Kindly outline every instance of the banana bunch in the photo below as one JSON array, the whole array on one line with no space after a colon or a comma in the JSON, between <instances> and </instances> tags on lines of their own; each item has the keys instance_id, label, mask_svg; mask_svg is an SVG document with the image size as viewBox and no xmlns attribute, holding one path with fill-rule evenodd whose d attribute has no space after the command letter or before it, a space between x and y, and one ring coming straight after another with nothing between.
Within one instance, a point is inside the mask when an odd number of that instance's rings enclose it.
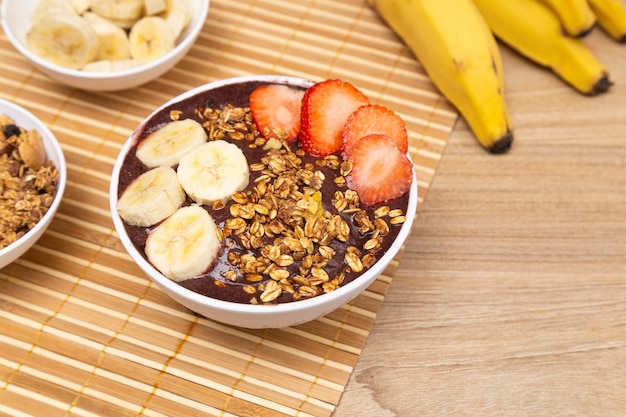
<instances>
[{"instance_id":1,"label":"banana bunch","mask_svg":"<svg viewBox=\"0 0 626 417\"><path fill-rule=\"evenodd\" d=\"M607 69L588 48L582 38L598 25L617 41L626 42L626 5L620 0L415 0L367 0L390 27L410 48L438 89L458 110L465 119L481 145L493 154L507 151L513 140L513 131L504 96L502 61L495 39L499 40L536 63L549 69L581 94L596 95L607 91L612 84Z\"/></svg>"},{"instance_id":2,"label":"banana bunch","mask_svg":"<svg viewBox=\"0 0 626 417\"><path fill-rule=\"evenodd\" d=\"M193 14L193 3L189 0L40 0L31 17L31 26L26 36L27 46L37 55L57 65L72 69L88 71L111 71L127 69L156 59L174 49L178 38L190 22Z\"/></svg>"}]
</instances>

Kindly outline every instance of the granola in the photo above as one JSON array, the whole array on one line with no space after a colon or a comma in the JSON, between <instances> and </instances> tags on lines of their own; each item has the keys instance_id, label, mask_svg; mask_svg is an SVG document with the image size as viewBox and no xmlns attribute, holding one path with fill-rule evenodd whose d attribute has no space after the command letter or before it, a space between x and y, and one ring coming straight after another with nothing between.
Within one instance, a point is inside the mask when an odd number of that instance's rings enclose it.
<instances>
[{"instance_id":1,"label":"granola","mask_svg":"<svg viewBox=\"0 0 626 417\"><path fill-rule=\"evenodd\" d=\"M38 132L34 129L28 130L15 124L9 115L3 114L0 118L0 250L16 241L34 227L43 217L53 202L56 193L59 174L53 161L46 161L42 140Z\"/></svg>"}]
</instances>

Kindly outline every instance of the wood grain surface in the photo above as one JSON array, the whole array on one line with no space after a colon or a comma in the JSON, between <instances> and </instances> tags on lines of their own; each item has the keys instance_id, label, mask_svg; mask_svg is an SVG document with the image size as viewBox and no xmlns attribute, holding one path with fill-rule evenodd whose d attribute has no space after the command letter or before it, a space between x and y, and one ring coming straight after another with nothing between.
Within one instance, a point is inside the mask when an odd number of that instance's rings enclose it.
<instances>
[{"instance_id":1,"label":"wood grain surface","mask_svg":"<svg viewBox=\"0 0 626 417\"><path fill-rule=\"evenodd\" d=\"M417 219L415 228L371 334L333 417L364 415L381 417L400 416L626 416L626 159L626 45L616 44L597 29L586 41L608 68L615 84L608 94L592 98L578 95L551 74L503 47L506 91L516 133L515 145L507 155L492 156L480 150L463 119L458 121Z\"/></svg>"}]
</instances>

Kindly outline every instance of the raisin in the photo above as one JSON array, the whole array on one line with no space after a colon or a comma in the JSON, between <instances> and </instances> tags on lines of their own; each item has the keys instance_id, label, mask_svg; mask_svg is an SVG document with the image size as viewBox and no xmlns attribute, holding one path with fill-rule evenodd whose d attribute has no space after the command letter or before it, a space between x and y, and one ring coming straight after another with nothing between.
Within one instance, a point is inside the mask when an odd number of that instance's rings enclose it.
<instances>
[{"instance_id":1,"label":"raisin","mask_svg":"<svg viewBox=\"0 0 626 417\"><path fill-rule=\"evenodd\" d=\"M5 138L9 138L15 135L15 136L19 136L21 132L19 127L14 124L8 124L4 127L4 131L3 133Z\"/></svg>"}]
</instances>

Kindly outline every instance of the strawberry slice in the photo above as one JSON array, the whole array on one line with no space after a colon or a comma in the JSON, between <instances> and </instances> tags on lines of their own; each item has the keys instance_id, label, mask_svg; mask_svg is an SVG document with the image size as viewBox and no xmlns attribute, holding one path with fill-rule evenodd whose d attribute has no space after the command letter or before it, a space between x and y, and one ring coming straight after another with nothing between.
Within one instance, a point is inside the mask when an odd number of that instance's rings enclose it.
<instances>
[{"instance_id":1,"label":"strawberry slice","mask_svg":"<svg viewBox=\"0 0 626 417\"><path fill-rule=\"evenodd\" d=\"M370 134L383 134L388 136L394 140L402 153L408 152L408 135L405 123L399 115L385 107L380 105L369 105L361 107L351 114L348 119L342 135L342 156L346 159L350 157L351 149L358 140Z\"/></svg>"},{"instance_id":2,"label":"strawberry slice","mask_svg":"<svg viewBox=\"0 0 626 417\"><path fill-rule=\"evenodd\" d=\"M291 88L285 85L274 84L257 87L250 95L249 101L252 117L260 133L267 139L273 138L282 140L288 142L293 142L298 136L300 132L300 119L302 99L304 95L304 90L299 90Z\"/></svg>"},{"instance_id":3,"label":"strawberry slice","mask_svg":"<svg viewBox=\"0 0 626 417\"><path fill-rule=\"evenodd\" d=\"M348 187L356 191L360 198L361 202L367 206L388 201L400 197L409 190L412 180L413 165L404 152L399 149L394 140L383 134L372 134L362 138L356 142L351 151L351 159L353 168L346 178Z\"/></svg>"},{"instance_id":4,"label":"strawberry slice","mask_svg":"<svg viewBox=\"0 0 626 417\"><path fill-rule=\"evenodd\" d=\"M361 106L369 104L369 98L350 83L341 80L331 79L314 84L304 94L302 107L300 145L307 152L315 156L322 157L339 152L342 145L342 140L341 136L348 118L355 110Z\"/></svg>"}]
</instances>

